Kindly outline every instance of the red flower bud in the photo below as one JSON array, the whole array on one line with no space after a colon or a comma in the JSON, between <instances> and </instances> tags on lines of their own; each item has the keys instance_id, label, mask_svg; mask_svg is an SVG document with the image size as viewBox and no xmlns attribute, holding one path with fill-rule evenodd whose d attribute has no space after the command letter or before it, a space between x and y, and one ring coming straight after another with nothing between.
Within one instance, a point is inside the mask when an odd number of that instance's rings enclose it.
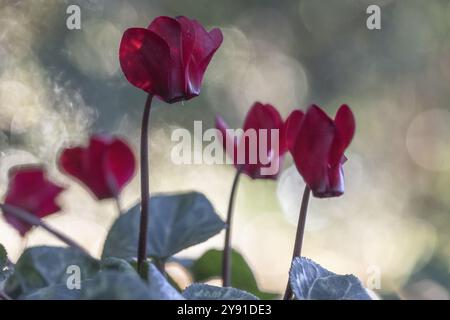
<instances>
[{"instance_id":1,"label":"red flower bud","mask_svg":"<svg viewBox=\"0 0 450 320\"><path fill-rule=\"evenodd\" d=\"M77 147L64 149L61 154L59 160L60 169L67 174L73 176L90 189L98 200L109 198L117 197L126 184L130 181L135 172L135 158L131 149L123 140L107 135L95 135L91 137L88 147Z\"/></svg>"},{"instance_id":2,"label":"red flower bud","mask_svg":"<svg viewBox=\"0 0 450 320\"><path fill-rule=\"evenodd\" d=\"M241 168L242 172L254 179L276 179L280 170L287 148L285 141L284 124L279 112L270 104L263 104L256 101L246 116L243 127L244 135L240 137L236 137L229 132L227 132L228 126L220 116L216 116L216 127L221 133L223 146L227 153L233 161L236 168ZM273 167L274 171L270 170L266 174L262 169L268 169ZM274 129L278 130L278 136L276 138ZM229 142L229 147L227 147L227 139ZM278 145L272 145L274 141ZM255 135L251 134L251 130ZM252 143L253 136L255 138Z\"/></svg>"},{"instance_id":3,"label":"red flower bud","mask_svg":"<svg viewBox=\"0 0 450 320\"><path fill-rule=\"evenodd\" d=\"M44 169L40 167L29 167L15 167L10 170L9 175L9 184L4 203L21 209L39 218L41 218L57 212L61 209L55 202L55 198L65 189L46 179ZM7 222L10 223L23 237L33 226L18 218L4 209L4 215Z\"/></svg>"},{"instance_id":4,"label":"red flower bud","mask_svg":"<svg viewBox=\"0 0 450 320\"><path fill-rule=\"evenodd\" d=\"M286 122L286 138L289 150L292 154L297 168L301 175L316 197L331 197L340 196L344 191L344 179L342 166L346 159L344 155L344 152L351 142L355 131L355 120L351 109L346 105L341 105L333 121L319 106L312 105L305 114L297 110L292 113Z\"/></svg>"},{"instance_id":5,"label":"red flower bud","mask_svg":"<svg viewBox=\"0 0 450 320\"><path fill-rule=\"evenodd\" d=\"M129 82L135 86L149 93L157 96L166 102L171 103L183 100L187 100L199 95L203 76L212 57L223 41L223 37L220 29L214 29L208 33L200 23L182 16L174 18L162 16L153 20L148 28L131 28L126 30L123 35L120 46L119 57L122 70Z\"/></svg>"}]
</instances>

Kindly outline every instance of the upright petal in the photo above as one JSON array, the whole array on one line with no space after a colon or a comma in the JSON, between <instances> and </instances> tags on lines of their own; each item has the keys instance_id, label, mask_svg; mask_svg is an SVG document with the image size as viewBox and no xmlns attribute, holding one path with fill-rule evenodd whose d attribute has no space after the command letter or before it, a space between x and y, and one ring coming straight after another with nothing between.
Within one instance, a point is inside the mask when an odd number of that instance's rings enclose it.
<instances>
[{"instance_id":1,"label":"upright petal","mask_svg":"<svg viewBox=\"0 0 450 320\"><path fill-rule=\"evenodd\" d=\"M335 123L342 145L345 150L350 144L353 138L355 131L355 119L352 110L347 106L349 105L343 104L339 109L335 117Z\"/></svg>"},{"instance_id":2,"label":"upright petal","mask_svg":"<svg viewBox=\"0 0 450 320\"><path fill-rule=\"evenodd\" d=\"M104 170L107 184L112 194L118 196L121 191L134 175L136 166L136 161L133 153L129 146L123 141L119 139L115 139L110 145L106 153L104 161Z\"/></svg>"},{"instance_id":3,"label":"upright petal","mask_svg":"<svg viewBox=\"0 0 450 320\"><path fill-rule=\"evenodd\" d=\"M261 178L265 175L261 174L261 169L273 165L277 165L279 172L280 156L286 152L286 148L284 138L284 124L280 114L272 105L256 102L247 114L243 128L246 139L242 138L239 143L238 152L245 152L245 167L250 177L257 178ZM272 140L275 138L273 130L278 130L277 148L272 144ZM265 141L259 141L265 131L265 139L266 145L260 145ZM255 141L250 141L253 136L249 130L254 130ZM277 176L278 172L267 176L267 178L273 178ZM261 160L261 155L267 158ZM260 147L264 147L265 149L260 150ZM256 162L251 160L256 158ZM261 154L265 152L265 156Z\"/></svg>"},{"instance_id":4,"label":"upright petal","mask_svg":"<svg viewBox=\"0 0 450 320\"><path fill-rule=\"evenodd\" d=\"M170 48L166 42L159 36L150 30L143 28L130 28L125 31L120 44L119 57L121 68L127 80L135 86L147 92L160 97L161 99L170 101L173 97L170 96L169 88L170 70L172 63Z\"/></svg>"},{"instance_id":5,"label":"upright petal","mask_svg":"<svg viewBox=\"0 0 450 320\"><path fill-rule=\"evenodd\" d=\"M237 163L236 161L237 157L237 145L238 141L236 136L230 134L228 130L229 128L228 124L225 121L221 116L217 115L216 114L215 123L216 129L220 130L222 140L222 144L224 149L226 153L232 160L234 165L238 164Z\"/></svg>"},{"instance_id":6,"label":"upright petal","mask_svg":"<svg viewBox=\"0 0 450 320\"><path fill-rule=\"evenodd\" d=\"M73 176L80 180L85 180L85 174L83 166L83 157L84 149L80 147L75 147L73 148L67 148L63 150L59 157L59 162L58 162L60 169Z\"/></svg>"},{"instance_id":7,"label":"upright petal","mask_svg":"<svg viewBox=\"0 0 450 320\"><path fill-rule=\"evenodd\" d=\"M60 207L56 204L55 199L64 189L64 188L53 183L46 178L43 168L36 166L30 166L26 167L16 167L11 169L8 190L4 201L6 204L20 208L37 217L42 218L46 216L59 211ZM6 221L16 228L22 236L29 230L32 226L27 223L22 221L6 211L4 213Z\"/></svg>"},{"instance_id":8,"label":"upright petal","mask_svg":"<svg viewBox=\"0 0 450 320\"><path fill-rule=\"evenodd\" d=\"M135 160L134 155L131 149L124 141L113 136L105 135L95 135L91 137L88 147L83 147L67 148L61 154L59 160L59 166L63 172L74 177L91 191L98 200L117 197L123 188L130 180L134 174L135 168Z\"/></svg>"},{"instance_id":9,"label":"upright petal","mask_svg":"<svg viewBox=\"0 0 450 320\"><path fill-rule=\"evenodd\" d=\"M221 44L223 40L223 35L219 29L214 29L209 33L205 30L203 26L195 20L190 20L195 30L195 43L193 51L189 61L186 67L187 67L186 71L188 75L187 82L188 95L194 96L199 94L204 74L214 54Z\"/></svg>"},{"instance_id":10,"label":"upright petal","mask_svg":"<svg viewBox=\"0 0 450 320\"><path fill-rule=\"evenodd\" d=\"M333 143L333 147L330 154L330 165L337 165L343 162L344 153L345 149L349 146L353 138L355 131L355 120L352 112L350 108L345 104L339 108L336 114L334 122L336 127L336 133L335 140Z\"/></svg>"},{"instance_id":11,"label":"upright petal","mask_svg":"<svg viewBox=\"0 0 450 320\"><path fill-rule=\"evenodd\" d=\"M167 44L169 46L171 59L169 71L169 77L168 94L170 98L169 102L175 102L183 99L184 97L186 87L185 83L186 83L182 57L182 29L178 20L167 16L160 16L152 21L148 29L162 38Z\"/></svg>"},{"instance_id":12,"label":"upright petal","mask_svg":"<svg viewBox=\"0 0 450 320\"><path fill-rule=\"evenodd\" d=\"M327 191L329 185L328 176L328 165L329 155L335 135L335 127L333 121L318 107L314 105L309 108L304 117L293 150L293 157L297 168L307 184L316 196Z\"/></svg>"},{"instance_id":13,"label":"upright petal","mask_svg":"<svg viewBox=\"0 0 450 320\"><path fill-rule=\"evenodd\" d=\"M181 29L181 47L183 67L185 69L187 65L194 49L195 44L196 40L196 32L194 26L191 21L191 20L184 16L178 16L176 18L180 25Z\"/></svg>"},{"instance_id":14,"label":"upright petal","mask_svg":"<svg viewBox=\"0 0 450 320\"><path fill-rule=\"evenodd\" d=\"M105 161L105 155L108 151L110 145L113 139L105 135L96 135L91 137L88 147L85 151L83 159L83 163L86 179L85 183L86 183L99 200L109 198L116 195L111 192L105 176L105 172L103 168Z\"/></svg>"},{"instance_id":15,"label":"upright petal","mask_svg":"<svg viewBox=\"0 0 450 320\"><path fill-rule=\"evenodd\" d=\"M300 110L293 110L285 122L284 130L285 136L285 140L288 150L292 152L296 139L297 139L301 124L304 116L304 112Z\"/></svg>"}]
</instances>

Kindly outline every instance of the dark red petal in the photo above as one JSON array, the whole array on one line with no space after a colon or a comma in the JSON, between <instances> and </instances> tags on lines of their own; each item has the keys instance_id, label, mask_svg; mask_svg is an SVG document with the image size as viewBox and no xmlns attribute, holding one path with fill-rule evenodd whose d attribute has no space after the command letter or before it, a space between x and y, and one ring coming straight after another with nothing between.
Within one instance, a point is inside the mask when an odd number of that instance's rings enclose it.
<instances>
[{"instance_id":1,"label":"dark red petal","mask_svg":"<svg viewBox=\"0 0 450 320\"><path fill-rule=\"evenodd\" d=\"M67 148L63 150L59 157L59 168L66 173L75 177L80 180L85 180L83 165L83 157L84 149L80 147L75 147L73 148Z\"/></svg>"},{"instance_id":2,"label":"dark red petal","mask_svg":"<svg viewBox=\"0 0 450 320\"><path fill-rule=\"evenodd\" d=\"M104 171L101 166L104 162L104 158L112 141L111 138L105 135L96 135L91 137L89 145L84 154L83 161L83 165L87 179L83 181L91 190L99 200L115 196L109 188Z\"/></svg>"},{"instance_id":3,"label":"dark red petal","mask_svg":"<svg viewBox=\"0 0 450 320\"><path fill-rule=\"evenodd\" d=\"M245 152L245 169L248 175L254 178L263 178L263 175L260 170L265 167L269 167L273 164L280 164L279 157L286 153L286 148L284 140L284 124L280 114L272 105L256 102L247 114L243 127L244 135L240 140L238 148L238 152ZM260 137L265 132L260 130L265 130L266 134L265 138L268 146L261 146L265 149L260 150ZM272 139L276 139L272 130L278 130L278 148L272 145ZM267 159L261 159L260 152L266 152ZM256 139L252 145L250 138L252 135L256 135ZM270 176L266 176L266 178L276 177L277 173ZM270 160L269 164L266 160ZM253 160L256 159L256 164Z\"/></svg>"},{"instance_id":4,"label":"dark red petal","mask_svg":"<svg viewBox=\"0 0 450 320\"><path fill-rule=\"evenodd\" d=\"M307 184L314 192L319 193L325 192L329 187L328 175L329 155L335 135L335 127L333 121L318 107L314 105L309 108L304 117L293 150L293 157L297 168Z\"/></svg>"},{"instance_id":5,"label":"dark red petal","mask_svg":"<svg viewBox=\"0 0 450 320\"><path fill-rule=\"evenodd\" d=\"M171 63L169 73L169 91L170 101L167 102L177 101L183 98L185 93L186 87L185 75L182 58L182 30L181 25L177 19L165 16L160 16L152 21L148 29L162 38L168 45L170 49Z\"/></svg>"},{"instance_id":6,"label":"dark red petal","mask_svg":"<svg viewBox=\"0 0 450 320\"><path fill-rule=\"evenodd\" d=\"M209 33L209 35L213 42L213 44L216 50L222 43L223 41L223 35L220 29L218 28L213 28ZM215 51L214 49L213 51Z\"/></svg>"},{"instance_id":7,"label":"dark red petal","mask_svg":"<svg viewBox=\"0 0 450 320\"><path fill-rule=\"evenodd\" d=\"M355 123L355 119L353 114L350 108L344 103L339 109L336 114L335 119L335 123L339 137L340 137L340 141L344 150L349 146L353 138L355 131L356 124Z\"/></svg>"},{"instance_id":8,"label":"dark red petal","mask_svg":"<svg viewBox=\"0 0 450 320\"><path fill-rule=\"evenodd\" d=\"M180 51L181 45L181 27L179 22L175 19L171 17L165 16L159 16L152 21L147 29L152 31L163 39L167 43L170 48L175 48Z\"/></svg>"},{"instance_id":9,"label":"dark red petal","mask_svg":"<svg viewBox=\"0 0 450 320\"><path fill-rule=\"evenodd\" d=\"M244 132L249 129L256 129L254 130L267 129L267 140L269 144L269 150L271 150L271 129L278 129L279 147L279 153L282 154L286 151L285 144L284 135L284 124L281 116L276 108L269 104L261 104L260 102L256 102L248 112L244 122L243 128Z\"/></svg>"},{"instance_id":10,"label":"dark red petal","mask_svg":"<svg viewBox=\"0 0 450 320\"><path fill-rule=\"evenodd\" d=\"M120 45L119 56L121 68L127 80L135 86L147 92L158 96L164 100L170 99L169 92L169 72L172 65L171 53L168 44L159 36L150 30L143 28L129 28L124 33Z\"/></svg>"},{"instance_id":11,"label":"dark red petal","mask_svg":"<svg viewBox=\"0 0 450 320\"><path fill-rule=\"evenodd\" d=\"M286 143L288 150L292 152L295 141L297 139L301 124L304 116L304 112L300 110L293 110L285 122L284 130L285 138Z\"/></svg>"},{"instance_id":12,"label":"dark red petal","mask_svg":"<svg viewBox=\"0 0 450 320\"><path fill-rule=\"evenodd\" d=\"M55 202L56 197L65 189L47 180L43 169L40 167L19 167L13 168L10 172L10 180L8 190L5 199L5 203L22 209L40 218L47 216L60 210L60 208ZM5 219L19 231L23 236L32 226L16 218L6 211L5 213Z\"/></svg>"},{"instance_id":13,"label":"dark red petal","mask_svg":"<svg viewBox=\"0 0 450 320\"><path fill-rule=\"evenodd\" d=\"M196 36L195 29L190 19L186 17L182 16L178 16L176 19L180 25L181 29L181 46L183 66L186 67L194 49Z\"/></svg>"},{"instance_id":14,"label":"dark red petal","mask_svg":"<svg viewBox=\"0 0 450 320\"><path fill-rule=\"evenodd\" d=\"M217 28L208 33L205 29L199 22L195 20L190 20L195 30L196 35L193 56L195 60L198 64L202 63L206 59L210 58L212 53L214 53L221 44L223 40L222 32Z\"/></svg>"},{"instance_id":15,"label":"dark red petal","mask_svg":"<svg viewBox=\"0 0 450 320\"><path fill-rule=\"evenodd\" d=\"M216 115L215 122L216 129L218 129L221 133L222 143L223 147L227 154L232 160L235 165L236 165L237 153L237 137L233 135L232 135L226 130L230 128L223 118L218 115ZM230 146L229 145L227 149L227 141Z\"/></svg>"},{"instance_id":16,"label":"dark red petal","mask_svg":"<svg viewBox=\"0 0 450 320\"><path fill-rule=\"evenodd\" d=\"M280 114L276 108L269 104L263 104L259 102L255 102L247 114L244 122L243 129L244 131L251 128L256 129L280 129L283 125L283 121Z\"/></svg>"},{"instance_id":17,"label":"dark red petal","mask_svg":"<svg viewBox=\"0 0 450 320\"><path fill-rule=\"evenodd\" d=\"M195 30L195 44L189 61L186 66L186 71L188 75L187 80L187 89L188 95L193 96L200 94L200 89L204 74L214 54L221 44L223 40L223 35L219 29L213 29L209 34L196 20L190 20Z\"/></svg>"},{"instance_id":18,"label":"dark red petal","mask_svg":"<svg viewBox=\"0 0 450 320\"><path fill-rule=\"evenodd\" d=\"M99 200L116 197L133 175L135 170L135 160L134 155L131 149L125 142L110 135L93 135L90 140L89 145L85 148L78 147L64 150L60 157L60 166L64 172L76 178L88 188L94 195Z\"/></svg>"},{"instance_id":19,"label":"dark red petal","mask_svg":"<svg viewBox=\"0 0 450 320\"><path fill-rule=\"evenodd\" d=\"M110 145L105 156L104 163L104 170L108 186L111 192L112 193L117 196L124 187L131 179L135 173L136 161L133 153L129 146L123 141L119 139L115 139Z\"/></svg>"},{"instance_id":20,"label":"dark red petal","mask_svg":"<svg viewBox=\"0 0 450 320\"><path fill-rule=\"evenodd\" d=\"M339 109L336 114L334 122L336 127L336 133L335 140L333 143L333 148L331 149L329 162L331 166L336 166L341 163L343 158L345 149L348 147L352 140L355 132L355 120L353 114L351 110L348 106L344 104Z\"/></svg>"}]
</instances>

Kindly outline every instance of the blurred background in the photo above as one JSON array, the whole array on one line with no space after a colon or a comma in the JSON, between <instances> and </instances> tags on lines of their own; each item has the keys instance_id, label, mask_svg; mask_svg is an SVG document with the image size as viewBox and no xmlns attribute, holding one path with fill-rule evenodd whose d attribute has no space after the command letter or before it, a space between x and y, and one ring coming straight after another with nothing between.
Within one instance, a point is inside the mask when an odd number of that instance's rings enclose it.
<instances>
[{"instance_id":1,"label":"blurred background","mask_svg":"<svg viewBox=\"0 0 450 320\"><path fill-rule=\"evenodd\" d=\"M382 298L423 299L450 299L450 2L446 0L330 0L244 1L170 0L161 1L77 0L30 0L26 1L0 0L0 195L5 193L9 167L20 164L45 163L52 178L69 188L59 199L64 212L47 218L48 223L76 239L96 256L100 255L105 236L116 216L115 204L109 201L98 202L77 183L59 173L54 162L59 149L68 143L85 143L90 133L106 131L125 136L138 153L140 119L146 94L130 85L122 75L118 61L118 47L123 31L130 26L145 27L157 15L185 15L199 20L208 28L221 27L225 39L206 73L201 96L187 102L170 105L156 102L151 117L151 192L201 191L211 200L219 214L224 218L235 169L228 165L174 165L170 159L172 130L180 127L193 130L193 121L202 120L204 129L214 127L214 114L221 114L233 128L240 128L247 111L255 100L274 104L285 118L293 109L316 103L333 115L342 102L351 105L357 120L357 134L347 153L349 160L345 165L346 191L342 197L325 200L313 198L310 203L303 254L337 273L354 273L370 288L379 274L382 287L373 289ZM241 180L235 211L233 242L254 270L260 289L272 292L284 292L294 239L299 205L304 184L288 156L278 181L252 181L246 177ZM0 240L15 262L25 246L43 244L62 245L42 230L33 230L24 240L1 219ZM371 4L380 5L382 30L366 29L366 8ZM72 3L81 7L81 30L67 30L66 9ZM123 207L129 207L139 200L139 179L137 175L122 194ZM221 248L223 233L204 244L180 253L184 257L196 257L209 248Z\"/></svg>"}]
</instances>

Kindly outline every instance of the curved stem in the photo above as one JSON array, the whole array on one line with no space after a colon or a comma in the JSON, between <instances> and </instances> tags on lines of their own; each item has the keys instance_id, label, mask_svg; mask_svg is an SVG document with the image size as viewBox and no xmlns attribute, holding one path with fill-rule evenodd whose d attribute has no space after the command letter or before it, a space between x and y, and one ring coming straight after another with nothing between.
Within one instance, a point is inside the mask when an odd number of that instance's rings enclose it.
<instances>
[{"instance_id":1,"label":"curved stem","mask_svg":"<svg viewBox=\"0 0 450 320\"><path fill-rule=\"evenodd\" d=\"M236 173L233 182L229 202L226 221L226 229L224 246L222 262L222 278L223 286L227 287L231 285L231 231L232 217L235 197L240 176L242 172L242 168L239 168Z\"/></svg>"},{"instance_id":2,"label":"curved stem","mask_svg":"<svg viewBox=\"0 0 450 320\"><path fill-rule=\"evenodd\" d=\"M163 259L155 259L153 262L156 267L161 273L164 277L166 277L165 262Z\"/></svg>"},{"instance_id":3,"label":"curved stem","mask_svg":"<svg viewBox=\"0 0 450 320\"><path fill-rule=\"evenodd\" d=\"M115 196L114 199L115 204L117 209L118 215L119 218L121 216L123 212L122 211L120 200L118 196Z\"/></svg>"},{"instance_id":4,"label":"curved stem","mask_svg":"<svg viewBox=\"0 0 450 320\"><path fill-rule=\"evenodd\" d=\"M140 152L141 186L141 213L140 222L139 239L137 256L138 258L138 271L141 276L143 276L144 268L144 262L147 257L147 240L148 226L149 204L149 168L148 145L148 132L149 120L153 95L149 94L147 98L142 119Z\"/></svg>"},{"instance_id":5,"label":"curved stem","mask_svg":"<svg viewBox=\"0 0 450 320\"><path fill-rule=\"evenodd\" d=\"M90 254L83 248L78 244L71 239L66 236L44 222L39 218L20 208L6 204L0 204L0 209L8 214L12 215L28 224L35 226L40 227L44 229L69 246L77 249L83 252L88 255Z\"/></svg>"},{"instance_id":6,"label":"curved stem","mask_svg":"<svg viewBox=\"0 0 450 320\"><path fill-rule=\"evenodd\" d=\"M0 300L13 300L10 296L5 293L4 291L0 290Z\"/></svg>"},{"instance_id":7,"label":"curved stem","mask_svg":"<svg viewBox=\"0 0 450 320\"><path fill-rule=\"evenodd\" d=\"M309 187L305 186L304 192L303 194L299 217L297 228L295 243L293 251L292 261L296 257L300 257L301 253L305 227L307 212L309 199L311 191ZM292 291L289 282L289 278L288 281L283 300L290 300L292 296Z\"/></svg>"}]
</instances>

